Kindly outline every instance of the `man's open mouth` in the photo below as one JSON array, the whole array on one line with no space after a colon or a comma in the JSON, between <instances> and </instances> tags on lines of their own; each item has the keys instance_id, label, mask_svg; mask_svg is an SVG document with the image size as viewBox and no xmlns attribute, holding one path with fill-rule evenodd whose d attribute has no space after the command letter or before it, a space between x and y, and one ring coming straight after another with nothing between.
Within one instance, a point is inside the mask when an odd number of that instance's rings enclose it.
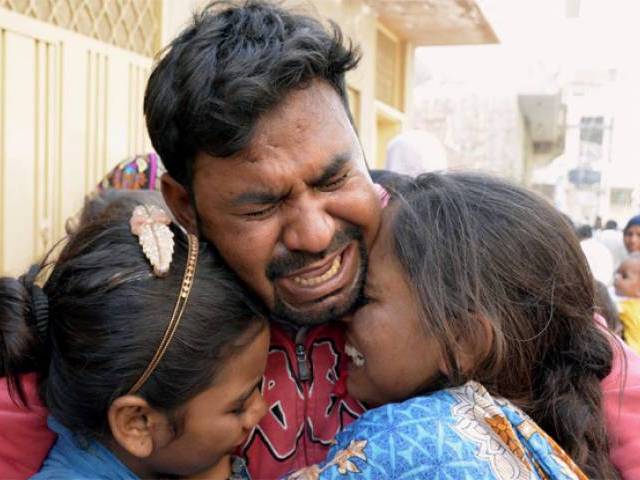
<instances>
[{"instance_id":1,"label":"man's open mouth","mask_svg":"<svg viewBox=\"0 0 640 480\"><path fill-rule=\"evenodd\" d=\"M319 262L314 263L278 279L274 283L279 292L281 299L294 308L300 308L306 304L319 302L338 293L343 289L353 284L357 276L359 267L358 242L353 240L343 248Z\"/></svg>"},{"instance_id":2,"label":"man's open mouth","mask_svg":"<svg viewBox=\"0 0 640 480\"><path fill-rule=\"evenodd\" d=\"M336 255L328 270L318 276L314 276L315 271L310 274L303 274L291 277L293 281L302 286L314 286L322 284L335 276L339 272L342 262L342 255Z\"/></svg>"}]
</instances>

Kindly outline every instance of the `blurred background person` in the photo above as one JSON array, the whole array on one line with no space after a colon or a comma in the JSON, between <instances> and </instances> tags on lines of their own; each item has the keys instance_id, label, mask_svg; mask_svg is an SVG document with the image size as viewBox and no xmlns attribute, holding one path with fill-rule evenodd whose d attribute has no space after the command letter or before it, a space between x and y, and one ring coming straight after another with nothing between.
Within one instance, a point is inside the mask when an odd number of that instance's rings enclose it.
<instances>
[{"instance_id":1,"label":"blurred background person","mask_svg":"<svg viewBox=\"0 0 640 480\"><path fill-rule=\"evenodd\" d=\"M629 220L624 229L623 233L624 245L628 252L630 253L640 252L640 215L636 215Z\"/></svg>"},{"instance_id":2,"label":"blurred background person","mask_svg":"<svg viewBox=\"0 0 640 480\"><path fill-rule=\"evenodd\" d=\"M423 173L435 171L443 171L447 169L447 154L445 149L441 142L433 135L425 131L417 130L409 130L399 134L392 139L387 147L387 151L385 169L395 172L413 176Z\"/></svg>"},{"instance_id":3,"label":"blurred background person","mask_svg":"<svg viewBox=\"0 0 640 480\"><path fill-rule=\"evenodd\" d=\"M598 313L604 317L610 330L621 337L623 336L623 327L620 318L620 314L615 296L612 297L610 290L605 284L596 280L595 285L595 302Z\"/></svg>"},{"instance_id":4,"label":"blurred background person","mask_svg":"<svg viewBox=\"0 0 640 480\"><path fill-rule=\"evenodd\" d=\"M605 224L604 229L596 233L596 238L609 249L613 257L615 269L618 267L627 255L627 252L624 244L622 232L618 228L618 223L614 220L608 220Z\"/></svg>"},{"instance_id":5,"label":"blurred background person","mask_svg":"<svg viewBox=\"0 0 640 480\"><path fill-rule=\"evenodd\" d=\"M589 225L581 225L576 230L577 235L580 240L581 247L586 257L593 275L596 280L608 286L612 285L614 269L614 262L612 254L606 246L593 237L593 228Z\"/></svg>"},{"instance_id":6,"label":"blurred background person","mask_svg":"<svg viewBox=\"0 0 640 480\"><path fill-rule=\"evenodd\" d=\"M615 292L618 297L619 317L623 327L623 339L638 353L640 353L640 253L636 252L629 255L622 263L617 271L614 284L615 286Z\"/></svg>"}]
</instances>

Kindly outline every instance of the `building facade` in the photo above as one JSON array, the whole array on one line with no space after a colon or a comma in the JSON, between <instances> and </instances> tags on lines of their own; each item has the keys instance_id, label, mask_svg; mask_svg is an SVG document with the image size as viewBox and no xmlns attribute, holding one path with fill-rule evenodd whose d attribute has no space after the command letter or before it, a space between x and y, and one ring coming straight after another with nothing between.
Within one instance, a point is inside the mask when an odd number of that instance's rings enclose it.
<instances>
[{"instance_id":1,"label":"building facade","mask_svg":"<svg viewBox=\"0 0 640 480\"><path fill-rule=\"evenodd\" d=\"M0 0L0 274L18 274L49 250L64 234L64 222L81 208L84 197L113 165L122 159L151 150L142 113L144 89L156 55L190 18L192 12L207 2L200 0ZM371 166L383 166L387 142L405 127L407 107L411 104L414 49L416 45L495 42L495 36L473 0L286 0L286 4L338 22L349 37L361 46L364 55L359 68L348 76L350 104L365 153Z\"/></svg>"}]
</instances>

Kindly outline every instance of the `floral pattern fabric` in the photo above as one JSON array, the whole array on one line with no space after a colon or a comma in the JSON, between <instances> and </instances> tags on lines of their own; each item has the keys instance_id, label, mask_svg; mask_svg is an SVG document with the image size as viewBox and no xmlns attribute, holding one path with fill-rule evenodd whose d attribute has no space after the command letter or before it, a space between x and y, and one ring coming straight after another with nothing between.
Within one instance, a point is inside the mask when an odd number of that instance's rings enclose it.
<instances>
[{"instance_id":1,"label":"floral pattern fabric","mask_svg":"<svg viewBox=\"0 0 640 480\"><path fill-rule=\"evenodd\" d=\"M98 186L98 191L109 189L134 190L147 190L160 191L160 179L164 170L159 158L155 153L139 154L133 158L129 158L122 161L111 170L103 179Z\"/></svg>"},{"instance_id":2,"label":"floral pattern fabric","mask_svg":"<svg viewBox=\"0 0 640 480\"><path fill-rule=\"evenodd\" d=\"M337 436L336 443L324 463L305 468L288 476L287 480L372 479L461 479L538 480L554 479L563 480L583 480L587 478L562 449L525 414L507 400L494 398L480 384L470 382L462 386L411 399L399 404L391 404L369 411Z\"/></svg>"}]
</instances>

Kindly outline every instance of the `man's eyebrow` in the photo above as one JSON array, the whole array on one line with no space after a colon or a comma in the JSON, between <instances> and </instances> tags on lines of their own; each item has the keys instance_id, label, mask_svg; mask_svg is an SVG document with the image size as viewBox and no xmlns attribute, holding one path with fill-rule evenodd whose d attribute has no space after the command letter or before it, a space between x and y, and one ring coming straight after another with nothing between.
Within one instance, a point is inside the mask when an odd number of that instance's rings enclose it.
<instances>
[{"instance_id":1,"label":"man's eyebrow","mask_svg":"<svg viewBox=\"0 0 640 480\"><path fill-rule=\"evenodd\" d=\"M287 196L288 193L281 194L266 190L256 190L242 193L231 200L234 206L275 204ZM311 182L309 186L316 187L322 186L331 180L335 175L339 173L342 169L351 159L351 152L344 152L334 156L331 162L316 179Z\"/></svg>"},{"instance_id":2,"label":"man's eyebrow","mask_svg":"<svg viewBox=\"0 0 640 480\"><path fill-rule=\"evenodd\" d=\"M232 199L233 206L239 206L256 204L258 205L278 203L284 196L266 190L262 191L257 190L255 191L251 191L245 192Z\"/></svg>"},{"instance_id":3,"label":"man's eyebrow","mask_svg":"<svg viewBox=\"0 0 640 480\"><path fill-rule=\"evenodd\" d=\"M342 169L351 159L351 152L344 152L334 156L334 157L330 164L326 166L324 170L319 177L314 180L310 183L311 186L316 187L322 186L331 180L335 175L339 173Z\"/></svg>"}]
</instances>

